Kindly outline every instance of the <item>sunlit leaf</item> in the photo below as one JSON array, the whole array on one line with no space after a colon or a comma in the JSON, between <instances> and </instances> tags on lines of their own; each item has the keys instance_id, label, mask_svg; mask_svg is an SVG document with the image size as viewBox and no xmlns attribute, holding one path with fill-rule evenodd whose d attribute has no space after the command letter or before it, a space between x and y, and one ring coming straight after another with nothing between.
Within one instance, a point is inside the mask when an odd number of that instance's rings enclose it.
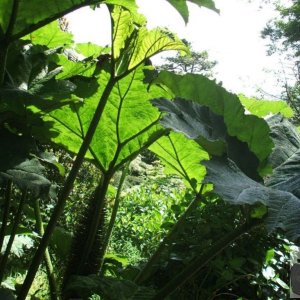
<instances>
[{"instance_id":1,"label":"sunlit leaf","mask_svg":"<svg viewBox=\"0 0 300 300\"><path fill-rule=\"evenodd\" d=\"M260 117L264 117L271 114L275 114L279 113L288 118L292 117L294 113L293 112L293 111L286 101L280 100L261 100L254 98L247 98L247 97L243 95L239 95L239 98L244 107L250 112L255 115Z\"/></svg>"},{"instance_id":2,"label":"sunlit leaf","mask_svg":"<svg viewBox=\"0 0 300 300\"><path fill-rule=\"evenodd\" d=\"M133 69L147 59L154 55L163 51L169 50L188 51L186 45L174 34L164 29L157 28L149 31L142 23L136 24L131 15L131 12L120 7L115 7L112 13L113 27L113 56L116 60L115 72L117 76L122 74L127 71Z\"/></svg>"},{"instance_id":3,"label":"sunlit leaf","mask_svg":"<svg viewBox=\"0 0 300 300\"><path fill-rule=\"evenodd\" d=\"M163 94L163 90L158 87L152 86L149 91L147 84L143 83L144 74L141 68L118 82L110 95L100 122L90 146L90 151L87 157L96 159L104 171L110 168L111 164L117 167L130 157L134 157L142 147L146 147L148 143L156 141L154 140L165 131L158 125L159 113L150 103L150 99ZM74 105L71 107L66 107L56 110L44 119L53 122L53 127L58 135L52 139L53 141L62 145L72 152L77 152L85 135L103 90L109 79L110 74L103 71L98 82L94 82L93 85L99 85L98 91L91 95L86 95L83 105ZM87 87L82 84L83 97Z\"/></svg>"},{"instance_id":4,"label":"sunlit leaf","mask_svg":"<svg viewBox=\"0 0 300 300\"><path fill-rule=\"evenodd\" d=\"M148 148L155 153L162 161L166 167L165 169L167 173L172 174L178 175L183 178L188 185L192 188L199 187L205 175L205 168L201 165L199 165L200 161L208 159L208 154L195 142L191 140L187 140L182 134L172 132L167 136L161 138L156 142Z\"/></svg>"},{"instance_id":5,"label":"sunlit leaf","mask_svg":"<svg viewBox=\"0 0 300 300\"><path fill-rule=\"evenodd\" d=\"M24 37L24 39L29 39L33 45L34 44L35 44L47 46L49 48L53 48L66 46L71 44L72 42L73 35L71 33L64 31L61 30L59 26L59 22L58 21L54 21L54 22L48 24Z\"/></svg>"}]
</instances>

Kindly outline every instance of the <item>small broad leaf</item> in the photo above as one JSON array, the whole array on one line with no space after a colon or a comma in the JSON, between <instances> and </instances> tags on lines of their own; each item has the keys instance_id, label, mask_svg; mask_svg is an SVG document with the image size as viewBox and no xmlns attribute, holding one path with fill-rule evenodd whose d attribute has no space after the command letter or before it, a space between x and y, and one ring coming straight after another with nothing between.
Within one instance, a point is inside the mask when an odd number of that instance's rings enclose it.
<instances>
[{"instance_id":1,"label":"small broad leaf","mask_svg":"<svg viewBox=\"0 0 300 300\"><path fill-rule=\"evenodd\" d=\"M21 190L30 190L34 197L44 197L48 196L50 190L51 184L49 180L44 177L44 168L37 159L33 159L27 160L19 164L14 166L14 168L8 169L0 172L0 181L12 180Z\"/></svg>"},{"instance_id":2,"label":"small broad leaf","mask_svg":"<svg viewBox=\"0 0 300 300\"><path fill-rule=\"evenodd\" d=\"M0 138L1 142L0 153L0 182L6 182L10 180L18 186L22 190L30 190L35 197L40 196L45 197L49 195L51 183L44 175L45 169L41 164L38 159L35 158L31 159L30 154L37 152L34 141L31 137L27 137L22 135L17 135L12 133L7 130L0 130Z\"/></svg>"},{"instance_id":3,"label":"small broad leaf","mask_svg":"<svg viewBox=\"0 0 300 300\"><path fill-rule=\"evenodd\" d=\"M105 52L105 53L107 52L106 48L104 48L98 45L89 42L87 43L80 43L76 44L75 48L77 52L83 55L87 58L91 57L93 58L97 58L101 53Z\"/></svg>"}]
</instances>

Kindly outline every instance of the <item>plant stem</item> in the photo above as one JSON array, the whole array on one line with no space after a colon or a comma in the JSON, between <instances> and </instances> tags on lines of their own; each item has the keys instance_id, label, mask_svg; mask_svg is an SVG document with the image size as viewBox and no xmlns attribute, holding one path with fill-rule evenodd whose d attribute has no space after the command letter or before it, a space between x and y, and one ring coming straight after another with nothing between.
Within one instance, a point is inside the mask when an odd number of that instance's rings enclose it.
<instances>
[{"instance_id":1,"label":"plant stem","mask_svg":"<svg viewBox=\"0 0 300 300\"><path fill-rule=\"evenodd\" d=\"M104 90L97 107L87 132L71 170L65 183L60 193L55 207L44 234L42 238L38 248L33 258L26 277L22 286L19 294L17 300L25 300L29 290L44 254L46 248L49 242L51 236L55 228L57 222L62 213L67 199L70 193L80 167L84 159L86 153L88 149L97 127L103 112L109 96L114 86L116 80L111 76Z\"/></svg>"},{"instance_id":2,"label":"plant stem","mask_svg":"<svg viewBox=\"0 0 300 300\"><path fill-rule=\"evenodd\" d=\"M163 287L151 300L159 300L164 299L172 293L179 287L185 283L185 282L191 278L203 267L212 259L228 246L231 244L242 235L255 227L258 223L250 223L246 222L246 223L232 231L228 235L221 239L217 242L199 257L191 262L176 276Z\"/></svg>"},{"instance_id":3,"label":"plant stem","mask_svg":"<svg viewBox=\"0 0 300 300\"><path fill-rule=\"evenodd\" d=\"M104 174L100 183L96 190L95 196L93 200L97 201L93 215L92 220L90 224L88 235L82 251L82 255L79 263L78 264L77 270L77 274L81 275L81 273L87 261L92 250L94 244L101 219L104 216L100 213L104 209L105 203L105 198L106 194L109 184L111 176L107 174Z\"/></svg>"},{"instance_id":4,"label":"plant stem","mask_svg":"<svg viewBox=\"0 0 300 300\"><path fill-rule=\"evenodd\" d=\"M19 203L17 212L15 217L14 222L8 243L4 254L1 261L0 270L0 283L2 282L4 274L4 272L8 259L11 249L17 230L19 224L21 219L21 212L22 214L24 204L27 197L27 190L26 190L22 192L22 195Z\"/></svg>"},{"instance_id":5,"label":"plant stem","mask_svg":"<svg viewBox=\"0 0 300 300\"><path fill-rule=\"evenodd\" d=\"M0 46L0 87L2 87L4 83L4 79L5 75L6 65L8 49L8 44L7 46L5 42L4 44Z\"/></svg>"},{"instance_id":6,"label":"plant stem","mask_svg":"<svg viewBox=\"0 0 300 300\"><path fill-rule=\"evenodd\" d=\"M48 248L46 248L44 256L44 258L46 266L48 278L50 291L50 296L51 300L58 300L59 298L56 276L55 276L53 267L50 254ZM37 197L34 201L34 210L38 234L41 236L44 234L44 228L43 224L40 209L39 200Z\"/></svg>"},{"instance_id":7,"label":"plant stem","mask_svg":"<svg viewBox=\"0 0 300 300\"><path fill-rule=\"evenodd\" d=\"M9 21L4 38L1 40L0 47L0 87L2 87L4 82L5 73L8 50L10 43L10 38L13 32L13 30L17 17L17 15L19 7L20 0L14 0L12 5L10 18Z\"/></svg>"},{"instance_id":8,"label":"plant stem","mask_svg":"<svg viewBox=\"0 0 300 300\"><path fill-rule=\"evenodd\" d=\"M103 245L103 253L101 259L101 264L99 272L101 275L102 271L102 268L104 260L104 257L109 243L112 233L116 218L120 202L122 188L125 181L126 176L128 173L129 166L130 162L127 162L125 166L122 172L122 173L118 187L117 193L116 195L114 204L109 223L105 237L105 239Z\"/></svg>"},{"instance_id":9,"label":"plant stem","mask_svg":"<svg viewBox=\"0 0 300 300\"><path fill-rule=\"evenodd\" d=\"M11 196L12 186L12 182L10 179L7 183L5 193L4 212L3 210L2 223L0 233L0 253L3 246L3 243L5 235L7 225L9 216L10 206ZM1 258L0 261L1 263Z\"/></svg>"},{"instance_id":10,"label":"plant stem","mask_svg":"<svg viewBox=\"0 0 300 300\"><path fill-rule=\"evenodd\" d=\"M184 225L186 221L186 220L189 216L194 210L196 208L202 197L201 196L203 188L202 184L200 191L196 196L192 202L190 204L184 213L179 219L168 234L159 245L159 246L155 252L148 261L146 265L140 272L137 276L134 281L138 284L141 284L147 280L151 275L153 271L153 267L157 264L163 252L172 242L181 229Z\"/></svg>"}]
</instances>

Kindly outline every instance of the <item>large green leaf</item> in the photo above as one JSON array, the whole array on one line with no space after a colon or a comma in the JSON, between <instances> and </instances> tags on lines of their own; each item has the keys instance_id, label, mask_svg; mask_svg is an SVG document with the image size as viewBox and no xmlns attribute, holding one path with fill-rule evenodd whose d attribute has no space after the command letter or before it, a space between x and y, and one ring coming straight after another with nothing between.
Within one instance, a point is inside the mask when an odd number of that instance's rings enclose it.
<instances>
[{"instance_id":1,"label":"large green leaf","mask_svg":"<svg viewBox=\"0 0 300 300\"><path fill-rule=\"evenodd\" d=\"M186 0L166 0L180 13L186 24L188 21L189 13L188 9L187 2ZM190 0L188 1L194 3L197 5L201 7L203 7L202 6L213 10L217 12L219 12L218 8L217 10L214 3L212 0Z\"/></svg>"},{"instance_id":2,"label":"large green leaf","mask_svg":"<svg viewBox=\"0 0 300 300\"><path fill-rule=\"evenodd\" d=\"M276 229L283 229L286 233L287 237L295 241L299 239L300 235L299 217L300 211L300 199L291 193L263 186L248 177L230 160L218 159L215 158L210 161L203 162L207 169L206 181L214 184L214 191L221 196L224 200L236 205L248 204L253 205L258 202L263 204L268 207L268 212L265 223L270 232Z\"/></svg>"},{"instance_id":3,"label":"large green leaf","mask_svg":"<svg viewBox=\"0 0 300 300\"><path fill-rule=\"evenodd\" d=\"M253 179L259 180L261 179L257 172L259 162L255 155L250 151L246 143L238 140L237 138L228 135L226 126L222 117L214 113L206 106L200 105L199 103L176 98L172 101L160 98L161 99L155 99L151 102L160 109L160 111L169 113L162 119L161 123L166 127L185 134L189 138L194 140L198 143L211 155L216 155L220 156L226 153L228 157L234 161L239 167L244 172Z\"/></svg>"},{"instance_id":4,"label":"large green leaf","mask_svg":"<svg viewBox=\"0 0 300 300\"><path fill-rule=\"evenodd\" d=\"M143 68L140 68L126 77L119 81L113 89L110 95L102 117L90 146L90 152L87 157L96 159L102 170L108 170L112 165L116 167L120 166L125 160L137 154L140 149L155 141L164 131L157 123L159 118L159 113L151 104L149 100L159 95L163 95L163 91L159 87L153 86L149 90L147 84L143 83L144 75ZM96 93L89 96L83 94L85 100L83 104L66 107L53 111L45 120L53 122L53 130L57 131L57 136L53 138L53 141L62 145L69 150L76 153L78 150L88 128L101 94L109 79L110 74L103 71L95 85L99 83L99 87ZM86 87L83 83L82 87L78 85L78 89L82 89L82 93L86 93Z\"/></svg>"},{"instance_id":5,"label":"large green leaf","mask_svg":"<svg viewBox=\"0 0 300 300\"><path fill-rule=\"evenodd\" d=\"M187 140L182 134L171 132L168 136L164 136L148 148L155 153L162 161L166 165L165 171L170 174L175 174L181 176L190 187L194 189L198 189L204 178L206 172L204 167L200 165L199 168L199 162L203 160L207 160L208 156L207 152L200 147L197 143L192 140Z\"/></svg>"},{"instance_id":6,"label":"large green leaf","mask_svg":"<svg viewBox=\"0 0 300 300\"><path fill-rule=\"evenodd\" d=\"M70 33L65 31L61 31L58 20L48 24L24 37L24 39L29 40L30 40L32 44L36 44L43 45L49 48L53 48L67 46L73 43L72 39L73 37L74 36Z\"/></svg>"},{"instance_id":7,"label":"large green leaf","mask_svg":"<svg viewBox=\"0 0 300 300\"><path fill-rule=\"evenodd\" d=\"M167 30L158 28L151 30L147 29L141 21L138 25L132 17L131 12L121 7L116 6L112 13L113 29L113 57L116 61L115 66L115 74L118 76L135 68L147 59L154 55L163 51L170 50L188 51L186 45L175 35Z\"/></svg>"},{"instance_id":8,"label":"large green leaf","mask_svg":"<svg viewBox=\"0 0 300 300\"><path fill-rule=\"evenodd\" d=\"M177 75L163 70L159 75L157 79L155 79L155 83L164 85L168 88L172 96L179 97L196 102L202 105L209 107L211 111L217 115L222 116L229 135L237 138L241 141L247 143L250 150L252 152L257 156L262 166L272 150L273 144L271 139L269 136L270 130L265 120L253 115L247 115L237 96L228 92L214 81L208 79L203 76L195 74Z\"/></svg>"},{"instance_id":9,"label":"large green leaf","mask_svg":"<svg viewBox=\"0 0 300 300\"><path fill-rule=\"evenodd\" d=\"M279 113L288 118L292 117L294 113L293 112L293 111L286 101L280 100L261 100L254 98L249 98L243 95L239 95L239 98L244 107L250 112L255 115L261 117L265 117L269 115L270 114L275 114Z\"/></svg>"},{"instance_id":10,"label":"large green leaf","mask_svg":"<svg viewBox=\"0 0 300 300\"><path fill-rule=\"evenodd\" d=\"M81 7L102 2L104 1L88 0L65 0L57 1L51 0L47 1L39 0L30 1L20 0L4 0L0 2L0 41L6 37L9 40L15 40L61 17L69 12Z\"/></svg>"}]
</instances>

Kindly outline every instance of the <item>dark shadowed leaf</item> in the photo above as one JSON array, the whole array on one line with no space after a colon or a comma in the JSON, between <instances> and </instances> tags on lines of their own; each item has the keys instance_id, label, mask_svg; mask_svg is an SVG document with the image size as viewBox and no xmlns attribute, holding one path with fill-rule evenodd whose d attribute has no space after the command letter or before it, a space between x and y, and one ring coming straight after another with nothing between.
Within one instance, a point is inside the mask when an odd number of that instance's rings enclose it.
<instances>
[{"instance_id":1,"label":"dark shadowed leaf","mask_svg":"<svg viewBox=\"0 0 300 300\"><path fill-rule=\"evenodd\" d=\"M277 189L287 191L292 193L299 197L300 197L300 135L296 128L286 119L278 115L269 119L268 122L271 129L271 136L274 142L275 146L270 158L274 170L272 174L266 178L266 185Z\"/></svg>"},{"instance_id":2,"label":"dark shadowed leaf","mask_svg":"<svg viewBox=\"0 0 300 300\"><path fill-rule=\"evenodd\" d=\"M0 182L11 180L14 183L22 190L30 190L34 196L46 196L50 193L51 182L44 176L45 170L37 158L31 158L30 154L36 152L35 142L31 137L21 136L12 133L7 130L0 130L0 137L1 144L0 151Z\"/></svg>"},{"instance_id":3,"label":"dark shadowed leaf","mask_svg":"<svg viewBox=\"0 0 300 300\"><path fill-rule=\"evenodd\" d=\"M203 162L207 169L206 181L214 184L214 191L224 199L224 200L236 205L248 204L253 205L259 202L268 207L268 212L265 223L270 232L276 229L282 229L286 232L286 236L292 240L297 240L300 236L299 218L300 210L300 199L291 193L270 188L262 185L249 178L242 172L237 167L232 161L219 158L215 158L209 161Z\"/></svg>"}]
</instances>

